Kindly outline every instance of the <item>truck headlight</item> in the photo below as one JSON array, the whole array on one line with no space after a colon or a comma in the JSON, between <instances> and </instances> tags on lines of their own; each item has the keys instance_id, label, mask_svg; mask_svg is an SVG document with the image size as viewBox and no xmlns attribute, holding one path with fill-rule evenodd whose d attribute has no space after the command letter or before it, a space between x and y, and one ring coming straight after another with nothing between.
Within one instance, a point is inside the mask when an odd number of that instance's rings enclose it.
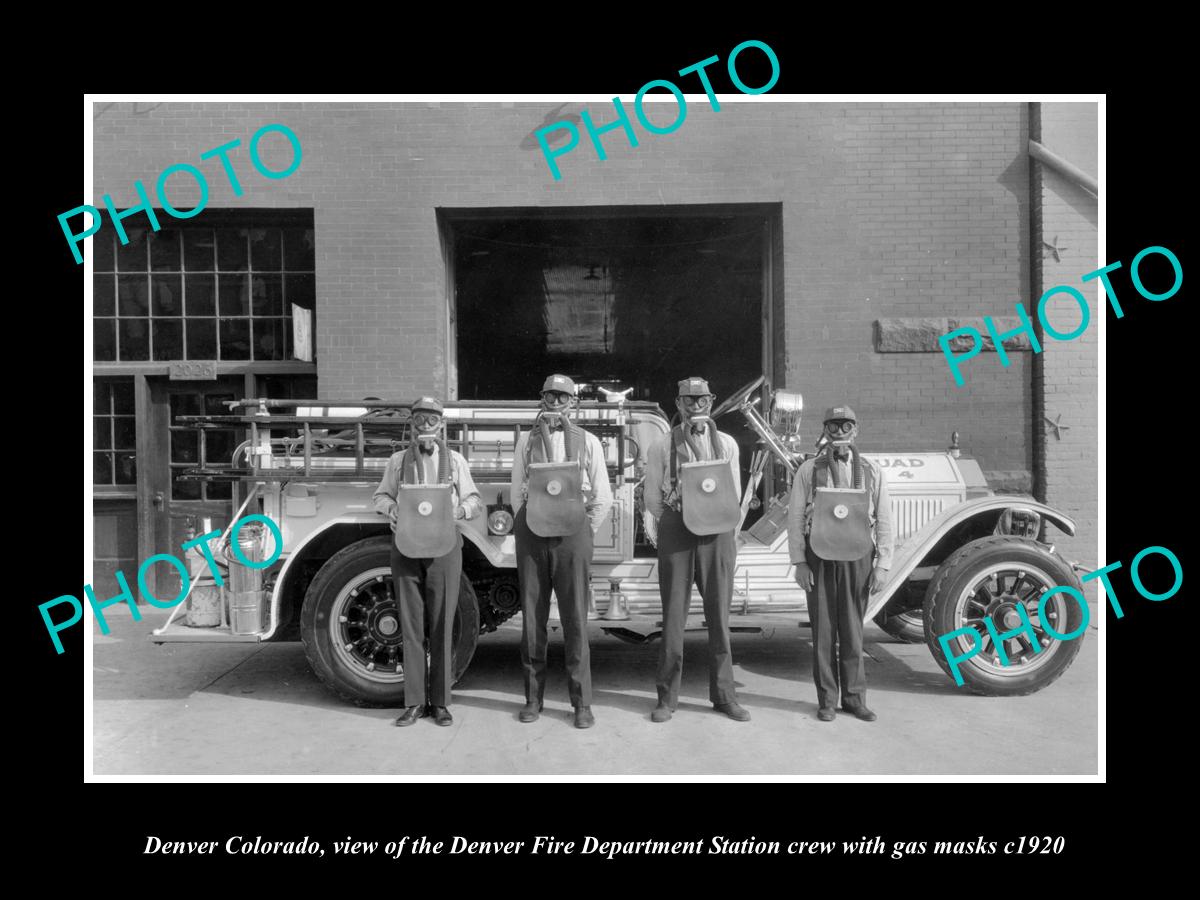
<instances>
[{"instance_id":1,"label":"truck headlight","mask_svg":"<svg viewBox=\"0 0 1200 900\"><path fill-rule=\"evenodd\" d=\"M802 395L797 392L778 389L773 392L770 413L770 424L779 436L798 434L803 410L803 404Z\"/></svg>"},{"instance_id":2,"label":"truck headlight","mask_svg":"<svg viewBox=\"0 0 1200 900\"><path fill-rule=\"evenodd\" d=\"M489 513L487 520L488 529L490 534L502 536L512 532L514 521L513 515L505 509L497 509Z\"/></svg>"}]
</instances>

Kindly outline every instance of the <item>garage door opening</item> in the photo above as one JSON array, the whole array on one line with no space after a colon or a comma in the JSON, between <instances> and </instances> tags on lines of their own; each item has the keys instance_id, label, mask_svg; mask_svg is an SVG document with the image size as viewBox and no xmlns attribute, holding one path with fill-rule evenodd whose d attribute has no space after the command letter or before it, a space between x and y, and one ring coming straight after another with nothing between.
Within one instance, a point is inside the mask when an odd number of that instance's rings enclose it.
<instances>
[{"instance_id":1,"label":"garage door opening","mask_svg":"<svg viewBox=\"0 0 1200 900\"><path fill-rule=\"evenodd\" d=\"M652 212L630 208L439 210L448 255L459 398L534 399L546 374L562 371L576 379L585 394L594 396L596 387L633 388L632 399L656 401L670 414L678 379L696 375L706 377L719 398L772 369L771 318L773 219L778 207L767 205L655 207Z\"/></svg>"},{"instance_id":2,"label":"garage door opening","mask_svg":"<svg viewBox=\"0 0 1200 900\"><path fill-rule=\"evenodd\" d=\"M575 378L583 398L604 399L597 388L632 389L631 399L655 401L670 417L679 379L704 376L719 400L763 374L770 385L781 342L774 337L781 320L781 207L777 204L532 209L438 210L446 257L450 305L452 372L457 370L458 399L536 399L546 374L561 372ZM739 441L744 485L758 440L739 415L723 417L719 426ZM773 489L772 467L767 468L764 497ZM746 524L759 517L753 507Z\"/></svg>"}]
</instances>

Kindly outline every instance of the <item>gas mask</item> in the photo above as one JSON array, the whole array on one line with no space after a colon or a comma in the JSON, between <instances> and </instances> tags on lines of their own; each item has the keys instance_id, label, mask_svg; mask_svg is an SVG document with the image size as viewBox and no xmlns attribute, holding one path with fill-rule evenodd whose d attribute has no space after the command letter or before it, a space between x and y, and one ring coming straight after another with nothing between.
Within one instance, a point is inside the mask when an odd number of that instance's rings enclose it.
<instances>
[{"instance_id":1,"label":"gas mask","mask_svg":"<svg viewBox=\"0 0 1200 900\"><path fill-rule=\"evenodd\" d=\"M572 404L572 395L563 391L544 391L541 396L541 412L557 415L568 413Z\"/></svg>"},{"instance_id":2,"label":"gas mask","mask_svg":"<svg viewBox=\"0 0 1200 900\"><path fill-rule=\"evenodd\" d=\"M824 424L824 431L818 445L821 450L826 446L832 445L834 455L839 459L847 459L850 453L850 448L853 444L858 432L856 422L849 420L832 420Z\"/></svg>"},{"instance_id":3,"label":"gas mask","mask_svg":"<svg viewBox=\"0 0 1200 900\"><path fill-rule=\"evenodd\" d=\"M678 396L676 402L681 418L682 424L703 431L711 421L710 413L713 398L710 394L701 396Z\"/></svg>"},{"instance_id":4,"label":"gas mask","mask_svg":"<svg viewBox=\"0 0 1200 900\"><path fill-rule=\"evenodd\" d=\"M412 414L412 425L416 440L426 447L430 447L437 442L441 435L443 419L442 415L432 411L421 410Z\"/></svg>"}]
</instances>

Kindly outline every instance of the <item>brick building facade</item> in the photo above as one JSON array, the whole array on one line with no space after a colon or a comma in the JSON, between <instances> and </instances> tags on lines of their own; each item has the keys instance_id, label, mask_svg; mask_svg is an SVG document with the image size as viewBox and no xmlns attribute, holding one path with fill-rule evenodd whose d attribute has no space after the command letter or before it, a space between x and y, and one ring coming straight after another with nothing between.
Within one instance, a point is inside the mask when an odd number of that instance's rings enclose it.
<instances>
[{"instance_id":1,"label":"brick building facade","mask_svg":"<svg viewBox=\"0 0 1200 900\"><path fill-rule=\"evenodd\" d=\"M161 170L178 162L194 163L208 175L208 208L190 222L265 222L282 230L285 249L305 223L270 216L297 210L311 216L316 339L312 364L272 350L258 360L221 362L216 369L227 384L261 394L270 380L333 398L407 398L428 391L457 396L460 348L456 342L453 222L473 211L554 212L686 215L690 208L760 216L764 223L763 304L748 304L743 314L763 320L762 358L745 363L805 397L809 437L822 408L848 401L862 419L861 446L869 451L943 448L958 430L963 450L1012 485L1037 488L1081 521L1081 534L1063 549L1090 563L1095 556L1095 329L1073 344L1052 344L1039 365L1029 352L1016 353L1007 369L990 352L967 364L967 387L955 390L945 360L922 334L952 320L1011 314L1014 301L1035 302L1039 285L1072 281L1096 267L1094 199L1031 163L1027 148L1037 109L1027 104L829 104L724 102L717 113L701 100L690 102L685 123L670 135L650 135L635 123L640 145L632 148L619 128L602 136L608 159L598 160L583 129L578 147L558 159L563 178L553 180L532 133L548 122L588 109L599 125L614 119L611 103L484 103L120 103L104 109L94 118L95 205L107 192L119 208L136 204L135 179L151 190ZM287 179L265 180L250 166L246 145L257 128L275 121L289 126L303 143L303 164ZM1044 139L1094 172L1095 105L1059 103L1040 123ZM96 494L130 528L130 502L137 500L142 557L157 552L145 508L171 486L169 477L152 486L140 469L136 482ZM118 355L95 365L96 376L150 398L156 381L166 380L168 359L124 360ZM230 154L245 193L236 197L216 160L199 162L200 153L236 138L243 144ZM191 178L179 174L168 183L171 205L185 210L200 200ZM261 143L264 163L281 170L292 152L276 134ZM1052 267L1040 254L1039 235L1057 236L1072 252ZM1071 425L1061 441L1044 441L1042 411ZM96 554L128 572L131 545ZM290 272L285 259L277 277L301 283L307 269ZM139 433L144 453L158 451ZM720 394L739 385L713 384Z\"/></svg>"},{"instance_id":2,"label":"brick building facade","mask_svg":"<svg viewBox=\"0 0 1200 900\"><path fill-rule=\"evenodd\" d=\"M1095 557L1097 540L1098 429L1097 410L1099 323L1108 305L1093 285L1084 289L1079 278L1111 260L1105 259L1092 266L1097 249L1098 199L1062 174L1036 161L1033 169L1034 298L1058 284L1076 286L1089 298L1093 321L1080 337L1070 342L1045 341L1034 374L1035 393L1040 399L1040 420L1034 422L1035 454L1039 461L1037 495L1084 524L1078 537L1062 542L1067 552L1095 568L1107 561ZM1097 172L1096 111L1090 104L1045 103L1037 110L1038 140L1085 172ZM1050 326L1061 333L1071 333L1081 322L1079 309L1067 299L1046 304Z\"/></svg>"}]
</instances>

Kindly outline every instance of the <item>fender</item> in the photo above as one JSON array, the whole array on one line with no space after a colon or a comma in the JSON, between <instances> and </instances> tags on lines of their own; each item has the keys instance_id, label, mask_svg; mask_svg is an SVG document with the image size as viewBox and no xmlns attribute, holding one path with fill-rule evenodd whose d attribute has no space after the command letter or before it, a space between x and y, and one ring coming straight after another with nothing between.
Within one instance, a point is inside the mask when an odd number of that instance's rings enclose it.
<instances>
[{"instance_id":1,"label":"fender","mask_svg":"<svg viewBox=\"0 0 1200 900\"><path fill-rule=\"evenodd\" d=\"M270 620L267 630L258 637L261 642L272 638L279 626L279 615L283 590L294 562L303 558L305 548L335 526L348 524L378 526L385 523L376 512L341 516L331 519L320 528L309 533L288 553L276 578L270 604ZM482 522L485 533L481 535L463 520L456 520L458 529L465 539L474 545L495 568L515 568L515 557L510 547L506 552L505 547L513 540L509 535L498 547L487 538L485 517L478 517L471 522Z\"/></svg>"},{"instance_id":2,"label":"fender","mask_svg":"<svg viewBox=\"0 0 1200 900\"><path fill-rule=\"evenodd\" d=\"M1075 522L1063 513L1032 499L994 495L972 499L948 508L928 522L896 550L888 580L881 591L870 596L864 621L872 619L933 549L937 543L956 526L976 517L1010 508L1032 509L1068 535L1075 535Z\"/></svg>"}]
</instances>

